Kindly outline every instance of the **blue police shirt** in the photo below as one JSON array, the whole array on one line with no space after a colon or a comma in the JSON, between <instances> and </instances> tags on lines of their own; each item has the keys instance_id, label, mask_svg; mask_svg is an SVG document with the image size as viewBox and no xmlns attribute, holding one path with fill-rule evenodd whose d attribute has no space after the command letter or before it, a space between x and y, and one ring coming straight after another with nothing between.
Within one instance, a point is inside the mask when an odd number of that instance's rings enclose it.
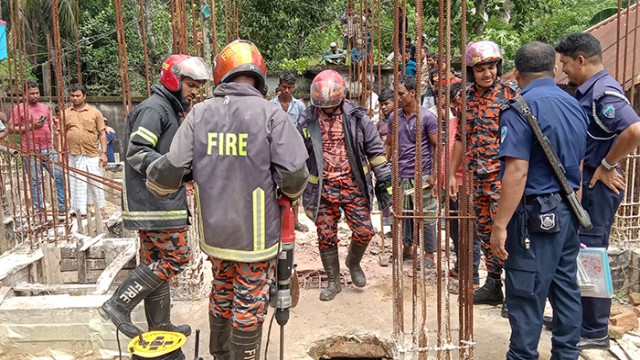
<instances>
[{"instance_id":1,"label":"blue police shirt","mask_svg":"<svg viewBox=\"0 0 640 360\"><path fill-rule=\"evenodd\" d=\"M585 161L585 167L597 168L610 150L618 135L631 125L640 120L626 98L622 89L618 82L608 74L608 70L602 70L591 77L584 83L577 88L576 97L588 115L590 120Z\"/></svg>"},{"instance_id":2,"label":"blue police shirt","mask_svg":"<svg viewBox=\"0 0 640 360\"><path fill-rule=\"evenodd\" d=\"M305 105L301 101L297 99L292 96L292 98L287 111L287 114L295 126L298 126L301 115L305 109ZM278 97L276 97L270 101L280 107L281 105Z\"/></svg>"},{"instance_id":3,"label":"blue police shirt","mask_svg":"<svg viewBox=\"0 0 640 360\"><path fill-rule=\"evenodd\" d=\"M552 78L544 78L533 81L522 90L521 94L529 106L533 115L538 119L538 123L544 135L548 137L566 171L566 175L570 185L575 189L579 189L581 178L580 163L583 159L586 149L588 118L578 101L557 86ZM512 106L500 113L500 137L501 141L499 155L502 161L506 157L510 157L529 161L529 169L525 191L525 195L539 195L562 191L561 187L554 174L542 149L526 119Z\"/></svg>"}]
</instances>

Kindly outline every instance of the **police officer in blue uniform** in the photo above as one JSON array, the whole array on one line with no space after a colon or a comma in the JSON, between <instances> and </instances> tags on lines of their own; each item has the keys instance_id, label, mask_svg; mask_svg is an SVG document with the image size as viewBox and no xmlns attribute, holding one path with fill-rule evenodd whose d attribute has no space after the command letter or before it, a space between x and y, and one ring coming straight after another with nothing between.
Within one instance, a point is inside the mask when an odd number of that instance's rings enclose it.
<instances>
[{"instance_id":1,"label":"police officer in blue uniform","mask_svg":"<svg viewBox=\"0 0 640 360\"><path fill-rule=\"evenodd\" d=\"M568 77L570 82L577 86L576 98L590 117L586 155L584 163L582 204L590 215L593 226L591 231L579 230L580 241L588 247L608 247L610 232L617 209L624 195L625 181L618 163L640 145L640 120L625 96L623 90L617 81L609 75L602 62L602 54L600 42L588 33L574 33L567 36L556 48L563 66L562 70ZM609 348L608 325L611 303L611 299L585 298L581 299L583 307L581 339L577 346L581 348Z\"/></svg>"},{"instance_id":2,"label":"police officer in blue uniform","mask_svg":"<svg viewBox=\"0 0 640 360\"><path fill-rule=\"evenodd\" d=\"M544 307L548 297L556 315L557 325L553 328L552 359L577 359L579 352L577 345L580 334L580 323L575 321L581 314L580 294L576 278L577 267L576 260L579 251L578 222L569 205L542 149L525 117L521 115L514 100L510 101L500 114L501 142L499 155L503 163L501 200L496 213L491 239L492 252L504 260L506 280L506 301L509 311L509 320L512 331L507 359L538 359L538 344L540 337ZM586 149L588 117L578 102L555 84L555 52L553 46L539 42L533 42L520 47L515 56L515 76L524 98L543 132L549 139L565 169L568 182L575 191L579 191L581 175L580 168Z\"/></svg>"}]
</instances>

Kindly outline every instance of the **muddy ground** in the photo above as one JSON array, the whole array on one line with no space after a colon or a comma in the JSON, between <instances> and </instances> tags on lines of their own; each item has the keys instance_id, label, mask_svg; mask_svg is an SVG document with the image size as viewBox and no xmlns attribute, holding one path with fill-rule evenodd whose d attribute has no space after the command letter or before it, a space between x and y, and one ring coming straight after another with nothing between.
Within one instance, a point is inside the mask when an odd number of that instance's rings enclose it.
<instances>
[{"instance_id":1,"label":"muddy ground","mask_svg":"<svg viewBox=\"0 0 640 360\"><path fill-rule=\"evenodd\" d=\"M318 276L302 277L299 305L291 310L291 318L285 328L284 359L318 360L321 355L315 346L334 336L372 334L384 342L392 340L393 312L392 266L379 266L380 248L380 237L376 236L363 260L363 267L368 279L366 287L362 289L347 286L332 302L319 302ZM510 329L508 320L500 317L500 307L480 305L474 307L475 359L504 359L508 346ZM201 329L200 354L204 359L210 359L208 352L208 321L207 314L208 298L195 302L175 302L172 313L175 324L189 323L194 329ZM296 256L297 270L302 274L315 273L322 268L317 249L315 227L301 213L300 218L311 230L307 233L296 233ZM428 270L426 276L428 300L427 316L429 329L436 329L436 304L434 296L437 282L435 270ZM409 263L404 263L405 313L406 330L410 332L412 313L410 290L412 278L409 273ZM344 282L350 281L348 273L344 266L350 232L345 223L340 222L340 241L341 271ZM280 328L274 321L266 359L279 359L280 343ZM540 359L550 359L551 335L550 331L542 330L539 348ZM457 339L458 319L457 294L450 294L452 338ZM188 360L193 358L195 345L194 336L190 336L184 350ZM616 359L605 352L591 351L589 359ZM274 311L270 308L263 336L263 355L267 342L267 326ZM374 215L374 226L379 230L379 216ZM387 239L385 248L389 251L391 241ZM434 335L430 335L431 345L435 342ZM453 359L458 358L457 351L452 354ZM435 352L428 357L435 359Z\"/></svg>"}]
</instances>

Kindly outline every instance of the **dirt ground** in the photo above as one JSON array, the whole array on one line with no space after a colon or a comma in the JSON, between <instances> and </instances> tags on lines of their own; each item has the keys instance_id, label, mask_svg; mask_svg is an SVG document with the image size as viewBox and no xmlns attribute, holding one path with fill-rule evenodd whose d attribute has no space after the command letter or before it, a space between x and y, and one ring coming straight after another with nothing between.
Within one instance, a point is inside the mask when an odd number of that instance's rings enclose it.
<instances>
[{"instance_id":1,"label":"dirt ground","mask_svg":"<svg viewBox=\"0 0 640 360\"><path fill-rule=\"evenodd\" d=\"M363 267L367 276L367 286L362 289L347 286L332 302L319 302L319 289L315 277L308 278L305 289L302 281L299 303L291 312L290 320L285 327L284 358L298 360L318 360L317 351L310 355L310 351L317 343L334 336L372 334L384 342L392 341L393 311L392 266L383 267L379 265L380 237L376 236L363 260ZM510 329L508 320L500 317L500 307L479 305L474 307L475 359L499 359L504 358L508 348ZM210 360L208 352L208 319L206 314L208 303L206 298L196 302L175 302L172 312L174 324L190 323L193 329L201 329L199 356ZM312 273L322 268L317 249L315 226L301 213L300 220L311 229L308 233L296 233L296 256L297 270L301 273ZM340 222L340 241L341 272L344 279L350 281L348 273L344 266L350 232L345 223ZM280 328L274 320L266 359L279 359L280 344ZM405 263L405 312L406 332L411 329L412 312L410 290L411 279ZM550 359L551 337L550 331L542 330L539 348L540 359ZM457 294L450 295L452 338L457 338L458 321ZM427 270L427 296L432 297L436 290L435 270ZM428 329L434 329L436 320L435 299L428 301ZM192 335L183 349L188 359L193 358L196 338ZM274 311L271 307L264 329L262 351L263 355L267 342L267 326ZM589 359L616 359L603 352L591 352ZM390 250L390 240L386 239L386 248ZM374 221L374 226L379 230L379 221ZM430 334L429 338L431 346L435 341ZM432 352L428 359L436 358ZM458 358L456 350L452 358ZM375 214L373 219L380 219Z\"/></svg>"}]
</instances>

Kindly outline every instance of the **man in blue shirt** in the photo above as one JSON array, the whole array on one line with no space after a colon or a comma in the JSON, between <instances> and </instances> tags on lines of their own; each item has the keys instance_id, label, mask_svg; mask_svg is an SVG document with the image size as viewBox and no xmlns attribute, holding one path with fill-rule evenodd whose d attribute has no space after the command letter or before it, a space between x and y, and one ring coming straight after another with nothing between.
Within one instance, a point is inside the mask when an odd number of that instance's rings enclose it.
<instances>
[{"instance_id":1,"label":"man in blue shirt","mask_svg":"<svg viewBox=\"0 0 640 360\"><path fill-rule=\"evenodd\" d=\"M625 180L619 167L618 163L640 145L640 120L625 96L623 90L617 81L609 75L602 62L602 52L600 42L588 33L574 33L567 36L556 48L563 66L562 70L568 77L570 82L577 86L576 97L589 116L590 120L588 131L587 147L584 164L582 204L590 216L594 227L590 230L580 229L579 234L581 242L588 247L608 247L610 231L619 205L624 196ZM611 303L611 299L591 298L583 297L582 302L583 309L581 338L578 347L583 348L609 348L608 325ZM558 322L554 318L553 327Z\"/></svg>"},{"instance_id":2,"label":"man in blue shirt","mask_svg":"<svg viewBox=\"0 0 640 360\"><path fill-rule=\"evenodd\" d=\"M292 96L296 83L296 77L290 72L283 72L280 76L278 85L280 92L278 96L271 100L271 102L281 107L283 111L287 113L293 124L297 127L299 124L299 119L306 108L302 101L299 100ZM301 232L308 232L309 228L305 225L299 222L298 215L299 205L295 205L293 208L294 216L294 229Z\"/></svg>"},{"instance_id":3,"label":"man in blue shirt","mask_svg":"<svg viewBox=\"0 0 640 360\"><path fill-rule=\"evenodd\" d=\"M565 197L549 163L526 118L519 113L515 101L511 99L500 114L500 143L499 157L503 161L501 199L497 209L490 241L493 253L504 260L506 279L506 301L509 311L509 319L512 331L507 359L539 359L537 349L541 331L544 307L548 297L556 315L551 351L553 359L577 359L579 351L577 345L580 335L580 323L575 321L581 314L580 294L576 278L577 267L576 260L579 251L578 222ZM548 137L564 168L569 183L575 191L580 191L581 167L586 149L588 117L579 103L554 84L555 52L552 46L538 41L523 45L516 53L514 74L523 95L544 134Z\"/></svg>"}]
</instances>

